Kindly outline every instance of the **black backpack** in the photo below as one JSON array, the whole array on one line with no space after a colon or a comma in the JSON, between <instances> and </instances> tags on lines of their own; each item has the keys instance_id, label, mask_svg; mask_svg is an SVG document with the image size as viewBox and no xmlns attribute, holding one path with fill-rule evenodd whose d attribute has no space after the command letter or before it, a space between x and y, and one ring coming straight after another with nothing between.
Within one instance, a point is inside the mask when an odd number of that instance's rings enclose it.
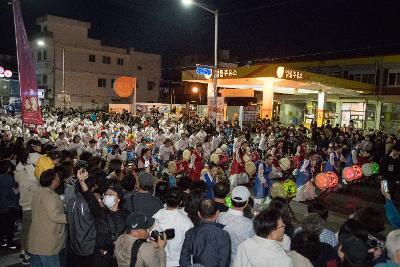
<instances>
[{"instance_id":1,"label":"black backpack","mask_svg":"<svg viewBox=\"0 0 400 267\"><path fill-rule=\"evenodd\" d=\"M135 267L137 260L137 258L138 252L141 246L147 240L142 239L138 239L133 243L131 251L131 258L130 267Z\"/></svg>"}]
</instances>

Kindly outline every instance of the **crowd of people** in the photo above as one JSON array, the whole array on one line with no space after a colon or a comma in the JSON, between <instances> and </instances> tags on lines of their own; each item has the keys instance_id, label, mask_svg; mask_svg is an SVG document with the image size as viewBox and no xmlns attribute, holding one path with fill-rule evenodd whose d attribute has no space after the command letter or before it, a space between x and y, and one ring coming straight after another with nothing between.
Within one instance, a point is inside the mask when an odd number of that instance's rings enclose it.
<instances>
[{"instance_id":1,"label":"crowd of people","mask_svg":"<svg viewBox=\"0 0 400 267\"><path fill-rule=\"evenodd\" d=\"M215 127L203 118L179 116L168 117L154 109L148 114L93 112L43 110L45 125L22 126L19 117L0 115L0 246L13 250L20 249L14 240L16 220L22 219L20 246L22 263L33 267L144 266L183 266L227 267L252 266L314 266L319 267L350 266L360 267L375 266L400 266L400 230L394 230L386 237L381 233L386 229L383 212L374 208L361 208L349 217L336 234L326 227L330 210L317 199L320 191L314 184L315 175L323 171L334 171L340 178L342 168L371 161L380 162L380 174L388 183L388 190L382 189L388 221L397 229L400 225L400 215L396 208L396 183L400 177L400 145L396 135L372 130L366 132L356 129L352 121L346 128L333 127L328 120L323 127L285 126L267 119L260 119L241 128L237 121L220 123ZM307 214L297 222L290 210L290 200L304 202L307 206ZM274 191L274 185L291 179L295 185L295 194L290 196ZM337 189L346 188L346 179L340 179Z\"/></svg>"}]
</instances>

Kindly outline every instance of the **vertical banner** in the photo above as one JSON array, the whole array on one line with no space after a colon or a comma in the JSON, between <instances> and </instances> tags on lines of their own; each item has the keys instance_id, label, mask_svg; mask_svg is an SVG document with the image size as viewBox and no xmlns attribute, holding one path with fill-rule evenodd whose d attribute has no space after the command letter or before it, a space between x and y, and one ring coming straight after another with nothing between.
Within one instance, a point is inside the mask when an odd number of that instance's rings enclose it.
<instances>
[{"instance_id":1,"label":"vertical banner","mask_svg":"<svg viewBox=\"0 0 400 267\"><path fill-rule=\"evenodd\" d=\"M208 97L207 105L208 111L208 119L214 124L215 121L223 123L224 121L224 105L225 107L224 101L224 97L217 97L217 99L213 98L215 97ZM217 102L215 105L215 99Z\"/></svg>"},{"instance_id":2,"label":"vertical banner","mask_svg":"<svg viewBox=\"0 0 400 267\"><path fill-rule=\"evenodd\" d=\"M259 110L258 106L241 106L240 109L239 119L239 123L241 128L243 127L243 123L247 123L256 122L259 116Z\"/></svg>"},{"instance_id":3,"label":"vertical banner","mask_svg":"<svg viewBox=\"0 0 400 267\"><path fill-rule=\"evenodd\" d=\"M32 124L39 125L44 124L38 99L38 88L37 86L33 60L22 16L20 4L20 0L14 0L13 5L14 21L16 42L18 63L19 82L21 101L21 119L24 124Z\"/></svg>"}]
</instances>

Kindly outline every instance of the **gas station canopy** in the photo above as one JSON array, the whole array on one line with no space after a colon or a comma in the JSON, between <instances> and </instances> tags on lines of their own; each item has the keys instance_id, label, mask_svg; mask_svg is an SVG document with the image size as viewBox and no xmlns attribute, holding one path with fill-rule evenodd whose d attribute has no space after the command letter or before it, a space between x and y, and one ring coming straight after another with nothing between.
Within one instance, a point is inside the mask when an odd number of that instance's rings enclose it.
<instances>
[{"instance_id":1,"label":"gas station canopy","mask_svg":"<svg viewBox=\"0 0 400 267\"><path fill-rule=\"evenodd\" d=\"M331 94L340 96L353 97L373 93L374 85L318 74L290 68L281 65L271 64L261 65L230 68L222 68L217 70L218 87L234 89L251 89L261 91L266 87L270 88L274 93L303 95L304 94L317 94L322 91ZM212 84L212 75L197 74L195 70L182 71L182 81Z\"/></svg>"}]
</instances>

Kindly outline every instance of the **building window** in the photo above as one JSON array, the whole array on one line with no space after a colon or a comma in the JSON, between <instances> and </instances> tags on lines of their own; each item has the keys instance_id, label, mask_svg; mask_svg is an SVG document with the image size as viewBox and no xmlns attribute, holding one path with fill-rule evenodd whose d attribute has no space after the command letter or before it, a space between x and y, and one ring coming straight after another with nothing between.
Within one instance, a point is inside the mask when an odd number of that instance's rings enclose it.
<instances>
[{"instance_id":1,"label":"building window","mask_svg":"<svg viewBox=\"0 0 400 267\"><path fill-rule=\"evenodd\" d=\"M44 26L43 28L43 32L47 32L48 29L47 26Z\"/></svg>"},{"instance_id":2,"label":"building window","mask_svg":"<svg viewBox=\"0 0 400 267\"><path fill-rule=\"evenodd\" d=\"M137 66L137 70L141 71L142 70L142 66Z\"/></svg>"},{"instance_id":3,"label":"building window","mask_svg":"<svg viewBox=\"0 0 400 267\"><path fill-rule=\"evenodd\" d=\"M348 78L350 80L366 83L371 84L375 84L375 74L373 73L349 73Z\"/></svg>"},{"instance_id":4,"label":"building window","mask_svg":"<svg viewBox=\"0 0 400 267\"><path fill-rule=\"evenodd\" d=\"M365 83L371 84L375 84L375 74L362 74L362 82Z\"/></svg>"},{"instance_id":5,"label":"building window","mask_svg":"<svg viewBox=\"0 0 400 267\"><path fill-rule=\"evenodd\" d=\"M136 79L136 88L139 89L139 84L140 84L138 79Z\"/></svg>"},{"instance_id":6,"label":"building window","mask_svg":"<svg viewBox=\"0 0 400 267\"><path fill-rule=\"evenodd\" d=\"M327 72L326 75L329 76L339 78L341 77L341 73L337 71L333 71L335 72Z\"/></svg>"},{"instance_id":7,"label":"building window","mask_svg":"<svg viewBox=\"0 0 400 267\"><path fill-rule=\"evenodd\" d=\"M37 61L41 61L42 59L42 55L41 51L38 51L37 54Z\"/></svg>"},{"instance_id":8,"label":"building window","mask_svg":"<svg viewBox=\"0 0 400 267\"><path fill-rule=\"evenodd\" d=\"M43 60L46 61L47 59L47 50L43 50L42 52Z\"/></svg>"},{"instance_id":9,"label":"building window","mask_svg":"<svg viewBox=\"0 0 400 267\"><path fill-rule=\"evenodd\" d=\"M118 58L117 61L117 65L124 65L124 59L122 58Z\"/></svg>"},{"instance_id":10,"label":"building window","mask_svg":"<svg viewBox=\"0 0 400 267\"><path fill-rule=\"evenodd\" d=\"M388 76L387 85L390 86L395 86L399 87L400 85L400 72L389 72Z\"/></svg>"},{"instance_id":11,"label":"building window","mask_svg":"<svg viewBox=\"0 0 400 267\"><path fill-rule=\"evenodd\" d=\"M43 85L47 85L48 81L48 76L46 75L42 75L42 83Z\"/></svg>"},{"instance_id":12,"label":"building window","mask_svg":"<svg viewBox=\"0 0 400 267\"><path fill-rule=\"evenodd\" d=\"M155 82L151 81L148 81L147 84L147 88L149 91L153 91L155 86Z\"/></svg>"},{"instance_id":13,"label":"building window","mask_svg":"<svg viewBox=\"0 0 400 267\"><path fill-rule=\"evenodd\" d=\"M93 54L89 54L89 62L95 62L96 60L96 56Z\"/></svg>"},{"instance_id":14,"label":"building window","mask_svg":"<svg viewBox=\"0 0 400 267\"><path fill-rule=\"evenodd\" d=\"M111 79L111 86L114 87L114 85L115 79Z\"/></svg>"},{"instance_id":15,"label":"building window","mask_svg":"<svg viewBox=\"0 0 400 267\"><path fill-rule=\"evenodd\" d=\"M103 56L103 63L106 64L111 64L111 57L105 56Z\"/></svg>"},{"instance_id":16,"label":"building window","mask_svg":"<svg viewBox=\"0 0 400 267\"><path fill-rule=\"evenodd\" d=\"M104 87L105 88L107 86L106 81L106 79L101 78L99 79L98 80L98 87Z\"/></svg>"}]
</instances>

